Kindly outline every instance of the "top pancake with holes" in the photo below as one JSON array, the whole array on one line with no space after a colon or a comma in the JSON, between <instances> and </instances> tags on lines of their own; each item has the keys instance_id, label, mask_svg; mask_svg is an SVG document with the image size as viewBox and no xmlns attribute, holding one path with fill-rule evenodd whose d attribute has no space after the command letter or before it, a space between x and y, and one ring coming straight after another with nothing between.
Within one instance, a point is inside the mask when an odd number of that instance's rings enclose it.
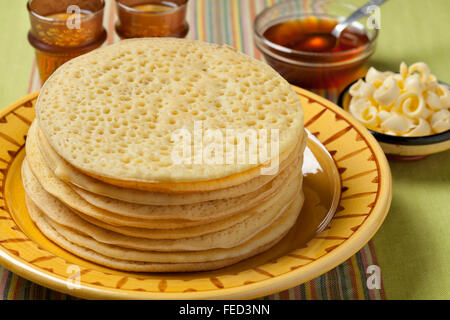
<instances>
[{"instance_id":1,"label":"top pancake with holes","mask_svg":"<svg viewBox=\"0 0 450 320\"><path fill-rule=\"evenodd\" d=\"M195 41L167 38L151 39L132 39L99 49L70 61L57 70L44 84L36 105L36 110L39 127L53 150L73 167L87 175L118 186L149 190L162 184L184 184L186 190L204 190L193 186L197 184L213 185L218 189L243 183L261 174L259 168L274 156L287 157L304 137L302 111L299 98L287 82L269 66L229 47ZM214 163L196 162L195 149L203 145L203 151L212 138L205 135L208 129L222 133L223 140L214 135L215 142L225 147L227 140L227 128L243 133L249 129L267 129L269 139L274 128L279 132L279 147L272 153L269 140L267 158L256 156L256 161L249 161L249 156L262 153L263 143L259 143L256 149L245 146L247 161L228 163L224 161ZM175 163L172 158L177 144L173 135L180 129L185 129L192 134L190 161ZM202 139L197 140L194 129L202 129Z\"/></svg>"}]
</instances>

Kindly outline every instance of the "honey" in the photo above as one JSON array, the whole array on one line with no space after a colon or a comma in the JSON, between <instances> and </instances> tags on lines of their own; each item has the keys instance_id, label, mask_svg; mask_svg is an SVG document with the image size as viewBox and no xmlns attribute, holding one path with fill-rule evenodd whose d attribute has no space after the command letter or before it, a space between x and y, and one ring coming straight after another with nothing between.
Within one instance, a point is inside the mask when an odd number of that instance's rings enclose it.
<instances>
[{"instance_id":1,"label":"honey","mask_svg":"<svg viewBox=\"0 0 450 320\"><path fill-rule=\"evenodd\" d=\"M118 16L118 21L116 25L116 31L121 39L131 38L152 37L174 37L183 38L188 34L189 26L186 20L187 0L174 0L170 1L150 0L116 0Z\"/></svg>"},{"instance_id":2,"label":"honey","mask_svg":"<svg viewBox=\"0 0 450 320\"><path fill-rule=\"evenodd\" d=\"M99 47L103 44L106 39L106 31L103 27L103 18L104 0L92 0L88 2L81 0L71 0L70 4L79 6L80 10L79 14L67 13L68 1L34 0L28 2L27 8L28 8L31 26L28 36L29 43L34 47L36 55L36 59L41 81L42 84L61 65L73 58L86 53Z\"/></svg>"},{"instance_id":3,"label":"honey","mask_svg":"<svg viewBox=\"0 0 450 320\"><path fill-rule=\"evenodd\" d=\"M351 50L364 46L370 41L366 33L361 30L351 26L345 29L338 40L330 33L338 23L337 19L323 18L318 19L314 17L311 17L302 19L285 21L270 27L264 33L264 37L270 41L279 45L298 51L325 53L339 52Z\"/></svg>"},{"instance_id":4,"label":"honey","mask_svg":"<svg viewBox=\"0 0 450 320\"><path fill-rule=\"evenodd\" d=\"M177 7L178 6L174 3L168 2L163 2L160 4L143 4L134 6L131 8L144 12L151 12L155 13L167 11Z\"/></svg>"},{"instance_id":5,"label":"honey","mask_svg":"<svg viewBox=\"0 0 450 320\"><path fill-rule=\"evenodd\" d=\"M312 16L300 16L295 19L288 17L284 20L276 20L260 31L261 38L256 40L258 47L262 52L267 63L280 73L289 83L311 90L326 90L340 91L350 83L365 75L367 69L366 62L368 58L375 50L374 36L367 32L361 24L355 24L345 28L338 40L330 33L338 22L337 18L326 16Z\"/></svg>"},{"instance_id":6,"label":"honey","mask_svg":"<svg viewBox=\"0 0 450 320\"><path fill-rule=\"evenodd\" d=\"M47 18L57 20L67 20L72 18L73 19L74 14L71 14L64 12L60 13L55 13L47 15L44 17ZM77 14L77 18L81 19L93 13L90 12L85 10L84 10Z\"/></svg>"}]
</instances>

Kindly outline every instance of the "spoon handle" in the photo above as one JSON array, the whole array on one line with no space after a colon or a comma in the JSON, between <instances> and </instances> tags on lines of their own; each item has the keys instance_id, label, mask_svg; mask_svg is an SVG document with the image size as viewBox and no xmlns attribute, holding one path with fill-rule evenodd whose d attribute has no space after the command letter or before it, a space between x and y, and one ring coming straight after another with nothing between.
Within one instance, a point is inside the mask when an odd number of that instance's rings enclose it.
<instances>
[{"instance_id":1,"label":"spoon handle","mask_svg":"<svg viewBox=\"0 0 450 320\"><path fill-rule=\"evenodd\" d=\"M388 0L372 0L370 1L359 8L353 13L343 21L336 25L332 32L333 35L337 38L339 38L340 33L350 24L355 21L369 14L370 13L369 9L374 6L379 6Z\"/></svg>"}]
</instances>

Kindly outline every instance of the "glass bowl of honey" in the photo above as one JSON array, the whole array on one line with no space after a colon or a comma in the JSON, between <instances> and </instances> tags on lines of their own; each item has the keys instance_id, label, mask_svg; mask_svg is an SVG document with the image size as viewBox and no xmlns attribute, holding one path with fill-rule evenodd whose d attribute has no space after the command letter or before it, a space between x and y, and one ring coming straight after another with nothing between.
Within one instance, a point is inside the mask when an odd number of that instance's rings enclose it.
<instances>
[{"instance_id":1,"label":"glass bowl of honey","mask_svg":"<svg viewBox=\"0 0 450 320\"><path fill-rule=\"evenodd\" d=\"M256 18L254 24L254 37L256 45L263 55L267 63L280 73L288 82L303 88L314 90L333 89L339 91L366 73L367 69L367 60L375 52L378 29L373 22L374 17L370 16L357 21L348 26L343 32L338 41L332 36L331 32L336 25L352 13L357 7L346 2L337 0L322 2L320 6L311 1L301 0L294 0L277 4L262 11Z\"/></svg>"}]
</instances>

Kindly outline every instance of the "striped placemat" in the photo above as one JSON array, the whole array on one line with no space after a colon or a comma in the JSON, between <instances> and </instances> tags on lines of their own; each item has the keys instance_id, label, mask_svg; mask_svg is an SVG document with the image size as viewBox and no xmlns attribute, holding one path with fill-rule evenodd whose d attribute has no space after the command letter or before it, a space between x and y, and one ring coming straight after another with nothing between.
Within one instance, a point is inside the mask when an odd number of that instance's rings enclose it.
<instances>
[{"instance_id":1,"label":"striped placemat","mask_svg":"<svg viewBox=\"0 0 450 320\"><path fill-rule=\"evenodd\" d=\"M247 54L261 59L261 55L254 45L252 38L252 26L255 15L268 6L272 5L281 0L190 0L187 14L190 30L187 38L230 45ZM365 247L352 257L331 271L313 280L285 291L270 295L263 298L268 300L339 299L385 299L385 295L382 282L380 289L371 289L367 286L368 270L369 266L378 264L373 243L369 242ZM22 278L0 266L0 299L10 299L14 300L23 299L53 299L57 300L74 299L73 297L45 288ZM114 31L114 25L116 17L115 10L112 0L107 0L104 21L105 27L108 31L107 45L119 40ZM40 88L40 82L35 63L33 63L29 83L28 91L32 92ZM337 96L336 92L322 91L317 93L335 102ZM304 3L308 6L320 6L320 3L329 0L311 0Z\"/></svg>"}]
</instances>

